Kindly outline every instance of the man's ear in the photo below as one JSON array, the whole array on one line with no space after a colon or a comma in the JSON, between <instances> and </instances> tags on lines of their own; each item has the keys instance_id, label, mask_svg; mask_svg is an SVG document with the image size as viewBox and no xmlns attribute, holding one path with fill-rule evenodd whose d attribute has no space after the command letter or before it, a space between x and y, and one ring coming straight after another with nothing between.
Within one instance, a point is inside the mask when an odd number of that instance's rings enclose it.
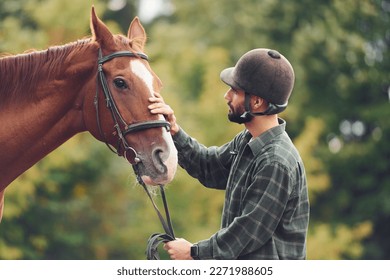
<instances>
[{"instance_id":1,"label":"man's ear","mask_svg":"<svg viewBox=\"0 0 390 280\"><path fill-rule=\"evenodd\" d=\"M264 99L258 96L252 95L252 108L257 111L258 109L262 107L264 103L266 103Z\"/></svg>"}]
</instances>

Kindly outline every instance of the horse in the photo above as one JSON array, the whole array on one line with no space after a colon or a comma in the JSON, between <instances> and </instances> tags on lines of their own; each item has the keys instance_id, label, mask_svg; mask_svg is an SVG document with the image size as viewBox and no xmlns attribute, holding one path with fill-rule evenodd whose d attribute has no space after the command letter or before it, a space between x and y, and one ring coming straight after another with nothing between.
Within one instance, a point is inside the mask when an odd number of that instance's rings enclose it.
<instances>
[{"instance_id":1,"label":"horse","mask_svg":"<svg viewBox=\"0 0 390 280\"><path fill-rule=\"evenodd\" d=\"M126 36L120 34L114 35L96 14L92 6L90 20L91 36L74 42L59 46L54 46L42 51L34 51L22 54L0 57L0 119L2 123L0 127L0 222L4 211L4 193L7 186L19 176L44 157L76 134L87 131L96 139L106 144L114 152L128 161L137 173L137 179L148 185L161 185L169 183L175 175L177 164L177 153L169 129L169 124L162 115L152 115L148 109L149 99L162 89L162 82L150 67L147 56L144 52L146 33L138 17L133 18Z\"/></svg>"}]
</instances>

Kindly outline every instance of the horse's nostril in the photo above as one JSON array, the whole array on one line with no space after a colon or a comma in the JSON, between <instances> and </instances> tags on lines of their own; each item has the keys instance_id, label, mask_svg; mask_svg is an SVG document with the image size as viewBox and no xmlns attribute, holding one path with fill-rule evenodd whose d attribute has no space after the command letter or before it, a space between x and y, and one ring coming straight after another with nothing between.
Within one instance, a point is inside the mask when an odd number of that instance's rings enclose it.
<instances>
[{"instance_id":1,"label":"horse's nostril","mask_svg":"<svg viewBox=\"0 0 390 280\"><path fill-rule=\"evenodd\" d=\"M162 173L162 174L167 172L167 168L164 163L163 161L164 151L160 148L156 148L153 152L153 157L152 155L153 162L155 167L158 172Z\"/></svg>"}]
</instances>

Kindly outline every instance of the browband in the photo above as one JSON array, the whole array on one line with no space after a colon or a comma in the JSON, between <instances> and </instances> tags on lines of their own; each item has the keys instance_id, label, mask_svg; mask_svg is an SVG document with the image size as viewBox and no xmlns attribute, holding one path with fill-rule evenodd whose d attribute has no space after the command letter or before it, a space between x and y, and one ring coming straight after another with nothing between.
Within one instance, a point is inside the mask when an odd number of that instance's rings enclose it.
<instances>
[{"instance_id":1,"label":"browband","mask_svg":"<svg viewBox=\"0 0 390 280\"><path fill-rule=\"evenodd\" d=\"M102 53L100 48L99 50L99 55L98 64L103 64L108 61L114 58L119 57L127 56L130 57L137 57L141 58L145 60L148 60L148 56L146 54L142 53L136 53L128 51L121 51L115 52L106 56L102 57Z\"/></svg>"}]
</instances>

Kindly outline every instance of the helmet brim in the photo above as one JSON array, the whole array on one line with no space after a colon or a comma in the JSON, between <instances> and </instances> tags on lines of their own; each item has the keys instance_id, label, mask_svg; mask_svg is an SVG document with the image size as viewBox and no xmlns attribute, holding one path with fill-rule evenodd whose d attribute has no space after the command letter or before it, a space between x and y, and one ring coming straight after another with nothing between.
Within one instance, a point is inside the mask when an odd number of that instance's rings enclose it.
<instances>
[{"instance_id":1,"label":"helmet brim","mask_svg":"<svg viewBox=\"0 0 390 280\"><path fill-rule=\"evenodd\" d=\"M220 74L220 79L226 84L231 87L235 89L240 89L239 85L234 81L234 75L233 77L234 68L236 67L231 67L224 69Z\"/></svg>"}]
</instances>

